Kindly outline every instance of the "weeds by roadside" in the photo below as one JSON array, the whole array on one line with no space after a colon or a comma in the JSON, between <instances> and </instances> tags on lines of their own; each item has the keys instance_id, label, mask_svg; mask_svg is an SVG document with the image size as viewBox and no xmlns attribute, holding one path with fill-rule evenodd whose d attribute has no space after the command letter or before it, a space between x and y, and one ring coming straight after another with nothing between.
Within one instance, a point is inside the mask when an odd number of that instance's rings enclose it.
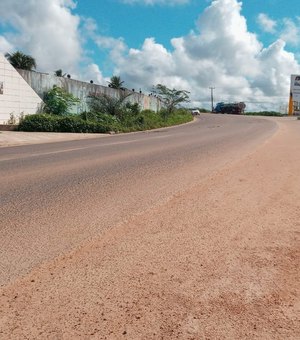
<instances>
[{"instance_id":1,"label":"weeds by roadside","mask_svg":"<svg viewBox=\"0 0 300 340\"><path fill-rule=\"evenodd\" d=\"M107 133L111 131L118 132L125 132L140 131L181 124L194 120L191 114L188 110L182 109L177 109L165 118L164 112L155 113L154 111L146 110L133 114L130 112L125 113L119 118L111 115L91 113L84 113L80 115L72 115L62 116L46 114L38 114L25 116L20 123L18 128L20 131L53 132L101 133Z\"/></svg>"}]
</instances>

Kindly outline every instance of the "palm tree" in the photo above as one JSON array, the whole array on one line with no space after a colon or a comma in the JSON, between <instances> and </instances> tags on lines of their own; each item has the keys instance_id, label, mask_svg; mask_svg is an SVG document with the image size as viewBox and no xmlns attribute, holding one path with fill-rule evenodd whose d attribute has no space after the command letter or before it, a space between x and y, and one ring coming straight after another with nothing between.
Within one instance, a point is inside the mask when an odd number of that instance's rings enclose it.
<instances>
[{"instance_id":1,"label":"palm tree","mask_svg":"<svg viewBox=\"0 0 300 340\"><path fill-rule=\"evenodd\" d=\"M16 52L12 54L6 53L5 56L15 69L16 68L27 70L31 70L36 68L36 62L34 58L19 51Z\"/></svg>"},{"instance_id":2,"label":"palm tree","mask_svg":"<svg viewBox=\"0 0 300 340\"><path fill-rule=\"evenodd\" d=\"M65 77L66 75L66 73L63 73L62 69L57 69L59 70L54 71L54 74L58 77Z\"/></svg>"},{"instance_id":3,"label":"palm tree","mask_svg":"<svg viewBox=\"0 0 300 340\"><path fill-rule=\"evenodd\" d=\"M123 89L122 84L124 83L119 76L112 76L110 79L110 83L109 81L108 85L110 88L119 89Z\"/></svg>"}]
</instances>

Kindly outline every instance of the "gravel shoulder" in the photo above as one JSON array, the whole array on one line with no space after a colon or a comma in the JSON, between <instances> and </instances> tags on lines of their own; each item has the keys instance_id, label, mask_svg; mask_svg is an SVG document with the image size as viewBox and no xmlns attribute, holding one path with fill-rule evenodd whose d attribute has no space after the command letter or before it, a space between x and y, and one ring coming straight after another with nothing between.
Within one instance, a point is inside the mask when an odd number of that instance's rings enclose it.
<instances>
[{"instance_id":1,"label":"gravel shoulder","mask_svg":"<svg viewBox=\"0 0 300 340\"><path fill-rule=\"evenodd\" d=\"M248 156L226 166L187 190L172 196L168 201L115 226L99 237L77 249L37 268L23 278L0 289L0 339L238 339L300 339L299 263L300 247L300 157L300 122L293 120L278 120L279 129L275 135Z\"/></svg>"}]
</instances>

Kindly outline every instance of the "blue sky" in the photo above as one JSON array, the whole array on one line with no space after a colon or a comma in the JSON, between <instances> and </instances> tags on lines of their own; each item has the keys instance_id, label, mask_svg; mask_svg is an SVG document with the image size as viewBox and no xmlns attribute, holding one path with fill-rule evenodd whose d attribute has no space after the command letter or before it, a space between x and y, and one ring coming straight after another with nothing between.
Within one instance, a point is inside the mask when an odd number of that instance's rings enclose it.
<instances>
[{"instance_id":1,"label":"blue sky","mask_svg":"<svg viewBox=\"0 0 300 340\"><path fill-rule=\"evenodd\" d=\"M195 28L195 24L199 16L204 10L209 5L210 1L202 0L192 0L185 4L177 5L145 5L142 0L133 4L123 3L117 0L89 0L85 1L78 1L76 10L74 12L81 16L87 17L91 17L99 24L99 32L104 35L112 36L116 38L123 37L127 45L133 48L140 48L146 37L154 37L157 42L162 44L169 49L172 49L170 42L172 38L185 35ZM299 5L298 0L246 0L243 1L242 14L246 17L249 30L257 35L262 43L267 46L273 42L276 35L264 31L258 24L258 16L262 13L268 15L270 19L277 22L277 29L283 29L284 24L283 21L288 18L293 20L297 25L300 30L300 22L298 18L300 15L300 11L295 11ZM111 71L110 65L104 62L105 53L96 49L96 59L101 60L103 69L107 69L107 73ZM299 45L297 43L288 45L287 50L294 52L299 61L300 56ZM95 54L95 47L90 40L88 46Z\"/></svg>"},{"instance_id":2,"label":"blue sky","mask_svg":"<svg viewBox=\"0 0 300 340\"><path fill-rule=\"evenodd\" d=\"M185 35L193 28L197 19L210 2L205 0L192 0L188 3L181 5L166 6L162 5L144 5L142 0L135 4L124 4L117 0L88 0L82 1L78 0L75 12L79 15L94 18L99 25L99 29L103 34L118 37L124 37L129 46L137 48L141 46L146 37L155 37L157 42L161 43L170 48L170 41L173 37ZM245 16L248 24L249 30L259 35L263 42L269 43L273 40L271 34L266 34L258 27L257 18L260 13L267 13L272 19L280 21L285 18L291 18L296 21L300 15L299 0L244 0L242 12Z\"/></svg>"},{"instance_id":3,"label":"blue sky","mask_svg":"<svg viewBox=\"0 0 300 340\"><path fill-rule=\"evenodd\" d=\"M0 53L21 50L35 57L40 71L51 73L55 70L61 68L78 79L87 80L93 79L96 83L106 84L109 77L114 74L120 75L129 88L140 88L145 92L150 91L152 85L163 83L168 86L190 90L193 104L207 106L209 102L208 86L215 86L217 99L226 101L237 100L244 100L252 107L282 109L285 105L289 90L289 74L300 72L300 12L298 0L214 0L60 0L34 0L24 2L20 0L1 0L0 15Z\"/></svg>"}]
</instances>

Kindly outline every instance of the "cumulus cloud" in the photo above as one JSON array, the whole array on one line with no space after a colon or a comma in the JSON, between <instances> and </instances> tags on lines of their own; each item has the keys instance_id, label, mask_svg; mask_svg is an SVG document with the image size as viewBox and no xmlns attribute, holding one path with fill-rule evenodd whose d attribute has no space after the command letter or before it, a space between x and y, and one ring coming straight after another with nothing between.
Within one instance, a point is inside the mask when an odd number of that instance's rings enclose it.
<instances>
[{"instance_id":1,"label":"cumulus cloud","mask_svg":"<svg viewBox=\"0 0 300 340\"><path fill-rule=\"evenodd\" d=\"M269 33L275 33L276 29L275 30L277 23L276 21L271 19L267 14L261 13L258 16L257 21L262 30Z\"/></svg>"},{"instance_id":2,"label":"cumulus cloud","mask_svg":"<svg viewBox=\"0 0 300 340\"><path fill-rule=\"evenodd\" d=\"M101 51L105 50L109 51L109 58L115 62L121 61L123 54L128 50L127 46L122 37L116 38L98 33L98 26L95 20L91 18L85 18L84 21L84 25L83 25L86 37L92 40Z\"/></svg>"},{"instance_id":3,"label":"cumulus cloud","mask_svg":"<svg viewBox=\"0 0 300 340\"><path fill-rule=\"evenodd\" d=\"M158 5L156 4L163 5L173 6L176 5L181 5L186 4L190 2L190 0L122 0L120 1L126 4L132 4L151 5Z\"/></svg>"},{"instance_id":4,"label":"cumulus cloud","mask_svg":"<svg viewBox=\"0 0 300 340\"><path fill-rule=\"evenodd\" d=\"M281 34L281 39L290 44L294 45L298 45L300 41L300 32L299 19L298 17L298 22L297 24L292 20L288 18L285 18L283 21L284 26L283 30Z\"/></svg>"},{"instance_id":5,"label":"cumulus cloud","mask_svg":"<svg viewBox=\"0 0 300 340\"><path fill-rule=\"evenodd\" d=\"M0 53L6 54L7 53L12 52L14 48L12 44L3 36L0 35Z\"/></svg>"},{"instance_id":6,"label":"cumulus cloud","mask_svg":"<svg viewBox=\"0 0 300 340\"><path fill-rule=\"evenodd\" d=\"M84 78L83 80L88 82L92 80L94 83L102 85L107 86L107 81L108 83L109 79L105 78L102 73L98 65L94 63L88 64L84 71Z\"/></svg>"},{"instance_id":7,"label":"cumulus cloud","mask_svg":"<svg viewBox=\"0 0 300 340\"><path fill-rule=\"evenodd\" d=\"M189 90L194 104L204 105L208 106L210 93L208 87L215 86L217 101L246 101L249 108L267 107L277 109L280 104L287 103L288 98L290 73L300 73L300 67L294 55L285 50L285 42L281 39L275 42L270 47L264 47L256 35L248 30L245 17L241 13L241 3L236 0L214 0L200 16L194 30L187 35L170 40L173 48L170 52L163 45L159 44L152 38L147 38L140 49L129 49L128 53L124 55L116 61L116 69L131 87L151 89L152 85L159 83L172 87Z\"/></svg>"},{"instance_id":8,"label":"cumulus cloud","mask_svg":"<svg viewBox=\"0 0 300 340\"><path fill-rule=\"evenodd\" d=\"M122 74L132 86L137 83L139 87L150 87L154 84L161 82L166 81L165 77L171 77L175 73L174 70L175 65L174 63L172 54L166 50L163 46L155 42L154 38L147 38L142 46L141 50L135 49L130 49L127 56L119 59L117 64L118 68L118 73L122 73Z\"/></svg>"},{"instance_id":9,"label":"cumulus cloud","mask_svg":"<svg viewBox=\"0 0 300 340\"><path fill-rule=\"evenodd\" d=\"M47 1L33 0L22 2L18 0L1 0L0 17L2 21L13 28L13 33L7 33L6 39L9 38L10 44L8 49L13 45L19 49L30 54L35 57L39 69L45 71L59 68L69 73L74 72L78 66L82 53L80 38L79 27L80 20L78 16L74 15L71 11L76 5L74 1L70 0L53 0Z\"/></svg>"},{"instance_id":10,"label":"cumulus cloud","mask_svg":"<svg viewBox=\"0 0 300 340\"><path fill-rule=\"evenodd\" d=\"M93 58L97 55L92 51L83 50L86 42L91 39L98 47L101 53L107 54L109 66L114 69L114 74L120 75L128 87L151 91L152 86L161 83L171 87L190 91L193 104L209 107L210 94L209 87L215 86L216 101L246 101L248 108L270 108L278 109L279 104L287 103L290 74L300 74L300 67L293 53L287 51L286 44L299 42L299 30L296 22L289 19L277 22L276 31L280 38L269 46L263 46L256 35L248 30L246 19L242 14L242 4L237 0L213 0L199 17L193 30L186 35L171 39L171 49L166 48L152 37L147 37L140 48L129 48L123 37L113 37L101 34L97 24L92 18L80 18L73 13L77 3L72 0L30 0L23 4L18 0L1 0L0 15L1 21L11 30L0 36L0 51L5 53L18 49L30 54L36 58L39 70L49 72L59 69L72 74L72 79L77 75L81 79L105 85L107 80ZM170 1L158 0L122 0L127 2L149 5L160 4L179 5L189 2L185 0ZM276 24L266 15L259 15L265 30L272 31ZM279 28L279 24L284 26Z\"/></svg>"}]
</instances>

